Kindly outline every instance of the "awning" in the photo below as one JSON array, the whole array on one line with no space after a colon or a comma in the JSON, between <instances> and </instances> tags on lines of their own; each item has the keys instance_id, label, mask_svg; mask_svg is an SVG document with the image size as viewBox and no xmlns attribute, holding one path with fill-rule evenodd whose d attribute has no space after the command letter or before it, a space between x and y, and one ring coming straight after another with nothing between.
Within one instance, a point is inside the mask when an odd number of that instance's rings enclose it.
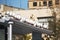
<instances>
[{"instance_id":1,"label":"awning","mask_svg":"<svg viewBox=\"0 0 60 40\"><path fill-rule=\"evenodd\" d=\"M18 20L13 20L12 19L4 23L2 23L2 25L4 25L6 27L10 26L8 24L9 21L13 21L14 23L13 23L13 26L12 29L13 29L12 31L13 31L13 33L15 33L15 34L27 34L27 33L32 33L33 31L44 33L51 35L52 34L52 31L46 29L41 29L41 28L34 27L34 26L23 22L19 22ZM1 24L1 23L0 24Z\"/></svg>"}]
</instances>

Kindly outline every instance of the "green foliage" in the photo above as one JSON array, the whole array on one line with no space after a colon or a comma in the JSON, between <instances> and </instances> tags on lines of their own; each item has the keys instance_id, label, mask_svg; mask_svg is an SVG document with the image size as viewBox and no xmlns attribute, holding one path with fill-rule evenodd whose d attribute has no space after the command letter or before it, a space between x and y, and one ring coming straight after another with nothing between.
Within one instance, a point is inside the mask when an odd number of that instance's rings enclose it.
<instances>
[{"instance_id":1,"label":"green foliage","mask_svg":"<svg viewBox=\"0 0 60 40\"><path fill-rule=\"evenodd\" d=\"M25 40L27 40L31 39L32 36L28 34L24 34L26 35L23 35Z\"/></svg>"}]
</instances>

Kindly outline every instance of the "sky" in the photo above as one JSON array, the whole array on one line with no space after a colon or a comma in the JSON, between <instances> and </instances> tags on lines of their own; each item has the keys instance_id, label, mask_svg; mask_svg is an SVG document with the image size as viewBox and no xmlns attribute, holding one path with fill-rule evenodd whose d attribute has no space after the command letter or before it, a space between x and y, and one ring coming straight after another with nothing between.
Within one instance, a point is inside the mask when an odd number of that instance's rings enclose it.
<instances>
[{"instance_id":1,"label":"sky","mask_svg":"<svg viewBox=\"0 0 60 40\"><path fill-rule=\"evenodd\" d=\"M19 8L28 9L28 0L0 0L0 4L4 4L10 6L18 7Z\"/></svg>"},{"instance_id":2,"label":"sky","mask_svg":"<svg viewBox=\"0 0 60 40\"><path fill-rule=\"evenodd\" d=\"M21 7L27 9L28 9L28 0L22 0L21 3Z\"/></svg>"}]
</instances>

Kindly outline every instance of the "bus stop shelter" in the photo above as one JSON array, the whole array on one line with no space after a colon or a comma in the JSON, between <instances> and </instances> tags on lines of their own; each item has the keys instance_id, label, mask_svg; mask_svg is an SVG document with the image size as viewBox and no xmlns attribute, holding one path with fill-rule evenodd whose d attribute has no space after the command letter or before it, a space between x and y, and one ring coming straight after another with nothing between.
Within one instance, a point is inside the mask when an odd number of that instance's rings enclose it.
<instances>
[{"instance_id":1,"label":"bus stop shelter","mask_svg":"<svg viewBox=\"0 0 60 40\"><path fill-rule=\"evenodd\" d=\"M41 38L41 34L44 33L48 34L49 35L53 34L52 33L52 31L46 29L42 29L37 27L33 27L35 26L22 22L18 22L20 21L13 19L8 20L10 21L0 22L0 28L5 28L6 32L5 30L5 37L6 36L5 40L7 40L8 37L6 35L9 35L11 38L11 39L8 40L12 40L12 39L11 35L12 37L12 33L15 34L15 33L18 34L25 34L32 33L32 40L43 40ZM6 29L10 26L9 25L11 26L11 28L9 32L11 34L7 34L9 29ZM11 25L7 22L13 22L13 24L11 24ZM11 29L12 29L12 30L11 31ZM37 37L37 38L36 39L36 37Z\"/></svg>"}]
</instances>

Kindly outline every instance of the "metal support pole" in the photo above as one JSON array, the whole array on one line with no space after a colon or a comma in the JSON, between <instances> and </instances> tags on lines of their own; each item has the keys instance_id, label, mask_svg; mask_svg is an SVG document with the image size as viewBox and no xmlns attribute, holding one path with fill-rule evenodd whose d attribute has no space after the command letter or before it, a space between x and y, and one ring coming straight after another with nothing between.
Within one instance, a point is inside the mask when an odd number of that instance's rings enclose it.
<instances>
[{"instance_id":1,"label":"metal support pole","mask_svg":"<svg viewBox=\"0 0 60 40\"><path fill-rule=\"evenodd\" d=\"M12 26L13 22L12 23L11 21L7 23L9 24L8 31L8 40L12 40Z\"/></svg>"}]
</instances>

